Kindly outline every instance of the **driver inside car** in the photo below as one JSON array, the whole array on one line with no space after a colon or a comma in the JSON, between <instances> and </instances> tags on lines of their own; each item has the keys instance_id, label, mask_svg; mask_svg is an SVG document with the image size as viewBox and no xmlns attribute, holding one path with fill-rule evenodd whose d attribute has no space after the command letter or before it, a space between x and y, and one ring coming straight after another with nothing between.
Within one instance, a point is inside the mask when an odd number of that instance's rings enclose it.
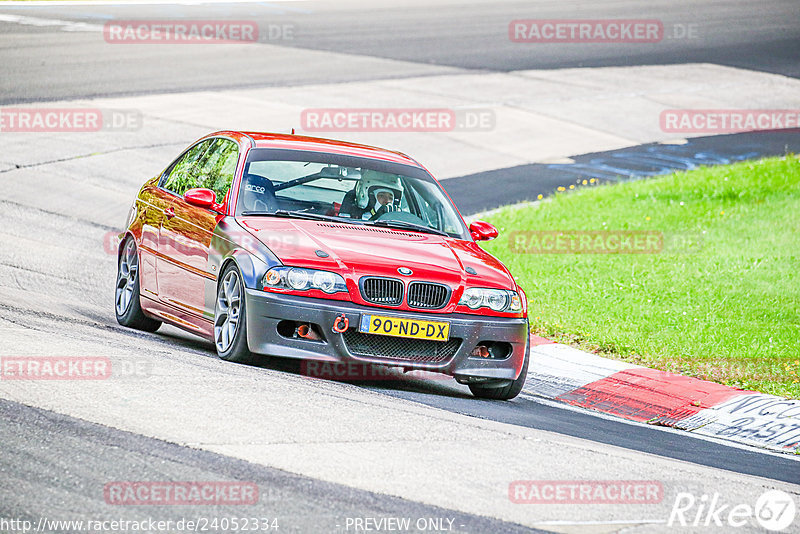
<instances>
[{"instance_id":1,"label":"driver inside car","mask_svg":"<svg viewBox=\"0 0 800 534\"><path fill-rule=\"evenodd\" d=\"M398 176L368 169L362 169L361 178L353 189L344 196L340 214L356 219L375 220L387 212L399 210L399 203L403 190L402 182Z\"/></svg>"},{"instance_id":2,"label":"driver inside car","mask_svg":"<svg viewBox=\"0 0 800 534\"><path fill-rule=\"evenodd\" d=\"M365 218L371 213L370 220L379 218L380 216L389 211L395 211L395 208L393 204L394 200L394 194L392 190L384 188L375 189L374 193L376 201L372 209L365 213L361 218Z\"/></svg>"}]
</instances>

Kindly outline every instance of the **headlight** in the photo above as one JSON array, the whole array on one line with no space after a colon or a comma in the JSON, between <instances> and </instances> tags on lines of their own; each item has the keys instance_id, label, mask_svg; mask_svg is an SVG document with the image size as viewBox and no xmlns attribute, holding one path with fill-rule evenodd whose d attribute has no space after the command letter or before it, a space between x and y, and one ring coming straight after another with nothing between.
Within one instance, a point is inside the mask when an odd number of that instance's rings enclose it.
<instances>
[{"instance_id":1,"label":"headlight","mask_svg":"<svg viewBox=\"0 0 800 534\"><path fill-rule=\"evenodd\" d=\"M476 309L482 306L483 302L483 295L480 291L472 289L467 289L461 299L460 304L465 305L472 309Z\"/></svg>"},{"instance_id":2,"label":"headlight","mask_svg":"<svg viewBox=\"0 0 800 534\"><path fill-rule=\"evenodd\" d=\"M522 303L520 295L516 291L482 288L467 288L461 298L458 304L466 306L472 309L477 309L481 307L487 307L494 311L501 312L518 312L522 311Z\"/></svg>"},{"instance_id":3,"label":"headlight","mask_svg":"<svg viewBox=\"0 0 800 534\"><path fill-rule=\"evenodd\" d=\"M286 277L286 281L291 288L297 290L304 290L309 289L311 276L309 272L303 269L296 268L292 268L288 270Z\"/></svg>"},{"instance_id":4,"label":"headlight","mask_svg":"<svg viewBox=\"0 0 800 534\"><path fill-rule=\"evenodd\" d=\"M337 283L336 275L330 272L324 271L317 271L313 274L312 281L312 285L327 293L331 293L335 292L336 283Z\"/></svg>"},{"instance_id":5,"label":"headlight","mask_svg":"<svg viewBox=\"0 0 800 534\"><path fill-rule=\"evenodd\" d=\"M315 289L331 294L338 292L347 292L346 283L342 276L332 272L300 268L296 267L279 266L269 270L262 279L262 285L265 289L270 288L276 288L300 291Z\"/></svg>"}]
</instances>

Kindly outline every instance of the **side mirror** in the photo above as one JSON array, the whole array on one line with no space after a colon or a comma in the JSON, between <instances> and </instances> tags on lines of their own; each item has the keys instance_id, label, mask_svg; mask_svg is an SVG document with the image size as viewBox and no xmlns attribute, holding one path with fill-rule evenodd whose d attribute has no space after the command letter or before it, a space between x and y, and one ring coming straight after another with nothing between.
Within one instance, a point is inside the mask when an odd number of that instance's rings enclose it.
<instances>
[{"instance_id":1,"label":"side mirror","mask_svg":"<svg viewBox=\"0 0 800 534\"><path fill-rule=\"evenodd\" d=\"M184 195L185 201L191 205L212 210L216 208L216 195L214 191L204 188L194 188L186 191Z\"/></svg>"},{"instance_id":2,"label":"side mirror","mask_svg":"<svg viewBox=\"0 0 800 534\"><path fill-rule=\"evenodd\" d=\"M469 229L471 236L475 241L490 240L496 238L498 235L498 229L491 224L483 221L475 221L469 225Z\"/></svg>"}]
</instances>

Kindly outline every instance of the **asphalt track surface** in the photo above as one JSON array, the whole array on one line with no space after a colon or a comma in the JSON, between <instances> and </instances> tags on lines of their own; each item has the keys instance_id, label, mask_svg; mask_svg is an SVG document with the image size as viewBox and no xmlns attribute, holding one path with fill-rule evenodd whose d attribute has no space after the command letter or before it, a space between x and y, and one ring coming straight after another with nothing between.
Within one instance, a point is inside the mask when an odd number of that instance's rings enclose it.
<instances>
[{"instance_id":1,"label":"asphalt track surface","mask_svg":"<svg viewBox=\"0 0 800 534\"><path fill-rule=\"evenodd\" d=\"M98 45L97 32L64 31L64 27L0 22L0 104L100 96L392 78L447 73L583 66L662 64L705 61L799 77L800 3L774 1L755 11L751 2L694 2L648 2L646 13L634 2L584 4L557 2L430 3L410 2L367 9L365 2L291 3L181 7L0 7L0 14L100 24L110 19L207 18L257 19L263 30L271 24L293 24L294 38L229 49L186 47L147 50ZM263 490L259 513L282 517L282 532L342 531L342 518L371 516L450 517L465 532L530 532L532 528L397 497L278 469L193 447L178 445L120 429L127 425L104 425L3 399L0 403L0 517L83 516L124 518L197 516L197 509L108 509L98 488L111 479L161 480L224 479L256 481ZM226 374L247 375L279 389L298 375L298 362L273 359L254 367L218 367L212 345L168 326L153 334L140 334L117 326L110 300L115 261L88 249L115 226L40 208L37 197L25 202L0 202L8 219L2 231L0 325L10 335L22 330L32 349L47 350L49 341L63 337L79 346L95 343L167 366L175 361L201 369L210 387L229 387ZM363 393L417 404L461 416L582 440L588 450L610 455L617 450L634 453L632 473L655 458L676 459L672 466L705 466L721 471L796 484L800 479L800 462L792 458L700 439L677 431L632 424L554 405L527 391L512 402L479 402L455 382L400 379L387 383L301 383L310 392L326 387L334 400ZM506 39L509 20L521 18L579 18L660 18L669 29L676 24L696 24L698 39L672 39L657 48L641 45L571 48L517 46ZM541 164L452 179L445 185L467 214L546 192L573 179L562 167ZM690 160L702 151L733 160L797 150L797 131L691 140L682 156ZM601 166L619 155L652 154L650 145L608 153L588 154L574 159L595 167L602 179L619 179ZM554 447L531 463L548 462L564 470L578 459L561 456ZM503 195L486 196L470 205L490 177L506 181ZM114 190L116 177L92 176L90 181ZM653 173L653 166L632 166L631 178ZM522 188L521 176L537 175L537 189ZM574 473L573 478L596 477L601 470ZM180 400L189 408L192 390L189 386ZM212 510L217 516L237 512L220 507ZM191 427L206 423L186 419L181 424ZM395 63L370 62L370 58L392 59ZM203 389L194 393L205 403ZM216 379L212 369L225 369ZM249 413L259 406L240 408Z\"/></svg>"},{"instance_id":2,"label":"asphalt track surface","mask_svg":"<svg viewBox=\"0 0 800 534\"><path fill-rule=\"evenodd\" d=\"M135 511L126 510L110 512L89 488L103 487L109 480L127 480L134 471L143 479L174 480L245 480L256 483L261 488L259 505L248 508L247 517L278 519L279 532L332 532L345 530L344 517L379 517L387 514L403 517L452 518L455 530L466 532L545 532L504 522L425 505L389 496L376 494L300 476L203 451L194 450L10 402L0 400L0 437L3 443L15 443L0 458L0 471L4 476L1 513L37 523L42 516L53 518L67 501L80 497L81 516L103 521L114 519L166 521L178 518L196 519L203 516L192 506L174 506ZM242 517L236 506L215 506L214 514L220 517ZM24 515L7 513L16 508L26 510ZM63 467L63 474L57 477L53 467ZM33 493L38 494L34 508L30 498ZM15 486L17 490L13 493L6 491Z\"/></svg>"},{"instance_id":3,"label":"asphalt track surface","mask_svg":"<svg viewBox=\"0 0 800 534\"><path fill-rule=\"evenodd\" d=\"M339 82L459 72L464 73L576 67L650 65L705 62L800 77L800 4L793 0L759 2L757 9L747 0L710 2L703 0L638 2L520 1L476 2L401 0L397 2L348 1L336 2L288 2L186 6L4 6L2 14L103 26L108 20L255 20L260 26L261 42L232 48L208 46L154 46L104 45L101 33L32 21L22 25L1 21L0 104L96 96ZM663 42L641 44L530 44L510 42L508 35L509 22L519 19L656 19L664 24ZM391 64L373 61L369 58L394 60ZM289 26L291 33L275 30ZM335 52L335 58L318 52Z\"/></svg>"}]
</instances>

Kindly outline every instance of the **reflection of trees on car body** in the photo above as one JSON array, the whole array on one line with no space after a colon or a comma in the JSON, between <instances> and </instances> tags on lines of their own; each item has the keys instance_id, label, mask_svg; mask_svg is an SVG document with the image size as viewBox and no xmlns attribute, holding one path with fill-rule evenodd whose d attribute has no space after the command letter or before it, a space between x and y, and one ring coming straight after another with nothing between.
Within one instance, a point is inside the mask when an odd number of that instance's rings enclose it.
<instances>
[{"instance_id":1,"label":"reflection of trees on car body","mask_svg":"<svg viewBox=\"0 0 800 534\"><path fill-rule=\"evenodd\" d=\"M163 187L182 196L190 188L205 188L213 190L216 194L218 203L222 202L232 182L238 158L238 147L232 140L221 138L217 138L204 141L189 149L179 161L174 165Z\"/></svg>"}]
</instances>

